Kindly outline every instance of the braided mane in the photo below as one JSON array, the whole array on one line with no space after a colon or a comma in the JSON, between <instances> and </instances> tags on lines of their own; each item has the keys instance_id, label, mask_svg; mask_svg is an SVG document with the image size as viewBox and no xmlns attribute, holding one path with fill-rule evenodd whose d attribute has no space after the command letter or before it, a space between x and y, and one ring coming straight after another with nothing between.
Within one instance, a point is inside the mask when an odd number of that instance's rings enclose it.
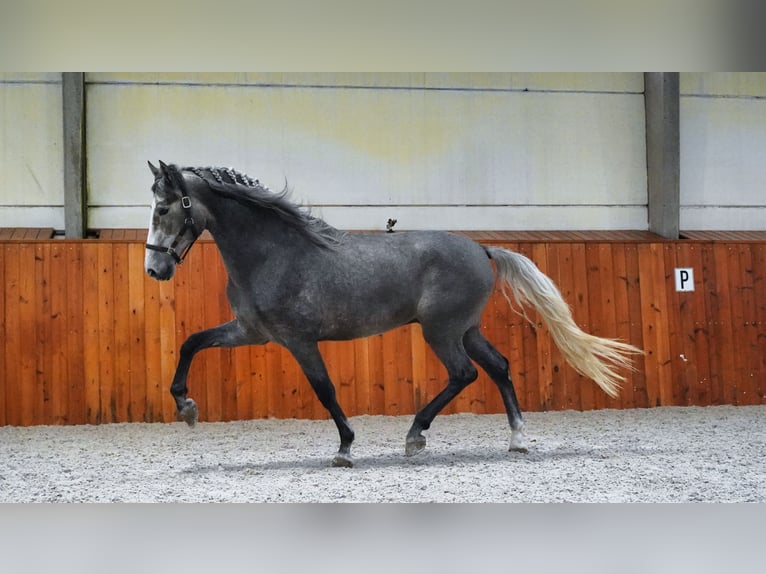
<instances>
[{"instance_id":1,"label":"braided mane","mask_svg":"<svg viewBox=\"0 0 766 574\"><path fill-rule=\"evenodd\" d=\"M287 185L281 192L275 193L250 176L232 168L210 167L185 167L181 170L190 172L203 179L212 190L219 195L236 201L246 206L270 210L286 223L295 228L316 245L327 248L332 248L338 245L344 234L322 220L311 215L309 210L290 201Z\"/></svg>"}]
</instances>

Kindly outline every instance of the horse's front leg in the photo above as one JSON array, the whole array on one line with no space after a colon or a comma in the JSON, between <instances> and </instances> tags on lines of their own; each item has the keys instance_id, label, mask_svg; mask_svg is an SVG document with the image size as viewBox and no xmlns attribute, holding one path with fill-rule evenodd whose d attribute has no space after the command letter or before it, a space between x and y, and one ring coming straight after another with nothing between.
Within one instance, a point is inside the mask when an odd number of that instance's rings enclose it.
<instances>
[{"instance_id":1,"label":"horse's front leg","mask_svg":"<svg viewBox=\"0 0 766 574\"><path fill-rule=\"evenodd\" d=\"M187 397L188 390L187 385L188 372L193 358L199 351L212 347L225 347L229 348L251 344L265 344L267 340L245 330L237 320L234 320L219 326L192 334L186 340L181 346L179 360L170 391L176 403L178 417L190 426L194 426L198 419L198 408L196 402L192 399Z\"/></svg>"}]
</instances>

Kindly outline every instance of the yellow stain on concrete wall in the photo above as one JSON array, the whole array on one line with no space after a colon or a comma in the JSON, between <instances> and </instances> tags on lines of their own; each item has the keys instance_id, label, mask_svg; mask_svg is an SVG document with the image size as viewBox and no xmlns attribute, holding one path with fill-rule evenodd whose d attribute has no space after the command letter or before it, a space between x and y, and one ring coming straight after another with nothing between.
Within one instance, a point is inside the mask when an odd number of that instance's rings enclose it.
<instances>
[{"instance_id":1,"label":"yellow stain on concrete wall","mask_svg":"<svg viewBox=\"0 0 766 574\"><path fill-rule=\"evenodd\" d=\"M645 204L645 152L643 134L643 97L639 94L622 94L472 90L373 89L220 85L116 84L101 83L88 87L89 178L93 205L123 205L146 200L146 159L159 159L192 165L231 165L277 188L287 179L305 201L317 205L363 205L632 204Z\"/></svg>"}]
</instances>

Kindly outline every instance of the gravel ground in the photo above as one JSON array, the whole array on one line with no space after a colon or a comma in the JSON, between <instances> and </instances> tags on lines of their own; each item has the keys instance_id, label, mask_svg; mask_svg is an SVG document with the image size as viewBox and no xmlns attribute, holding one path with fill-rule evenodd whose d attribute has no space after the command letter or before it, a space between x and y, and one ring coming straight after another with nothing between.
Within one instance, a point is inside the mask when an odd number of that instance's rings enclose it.
<instances>
[{"instance_id":1,"label":"gravel ground","mask_svg":"<svg viewBox=\"0 0 766 574\"><path fill-rule=\"evenodd\" d=\"M262 420L200 424L192 430L183 423L159 424L116 424L95 426L0 428L0 502L525 502L766 502L766 405L751 407L699 407L535 413L525 414L530 450L528 454L508 453L509 429L504 415L448 415L438 417L427 435L429 443L426 451L413 458L404 458L404 438L413 417L359 416L350 420L356 432L354 469L332 468L329 463L337 447L337 434L332 421Z\"/></svg>"}]
</instances>

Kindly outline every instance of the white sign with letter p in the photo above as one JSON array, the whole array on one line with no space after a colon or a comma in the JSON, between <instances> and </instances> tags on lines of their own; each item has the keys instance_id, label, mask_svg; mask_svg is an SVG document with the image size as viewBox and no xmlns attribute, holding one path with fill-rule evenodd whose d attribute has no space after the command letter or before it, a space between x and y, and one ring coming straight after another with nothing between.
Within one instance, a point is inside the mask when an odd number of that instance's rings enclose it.
<instances>
[{"instance_id":1,"label":"white sign with letter p","mask_svg":"<svg viewBox=\"0 0 766 574\"><path fill-rule=\"evenodd\" d=\"M677 292L694 292L694 279L693 268L675 268L675 283Z\"/></svg>"}]
</instances>

